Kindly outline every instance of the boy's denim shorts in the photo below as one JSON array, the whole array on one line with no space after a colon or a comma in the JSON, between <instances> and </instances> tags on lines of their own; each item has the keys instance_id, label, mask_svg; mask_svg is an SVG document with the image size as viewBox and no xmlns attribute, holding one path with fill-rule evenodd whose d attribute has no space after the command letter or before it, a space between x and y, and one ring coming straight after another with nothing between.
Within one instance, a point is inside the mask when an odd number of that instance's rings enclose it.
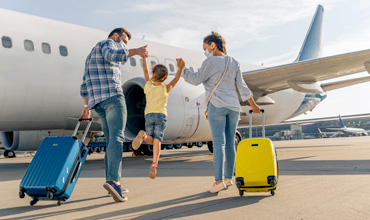
<instances>
[{"instance_id":1,"label":"boy's denim shorts","mask_svg":"<svg viewBox=\"0 0 370 220\"><path fill-rule=\"evenodd\" d=\"M145 126L146 134L161 141L162 142L165 129L167 125L167 118L165 114L159 113L149 113L145 115Z\"/></svg>"}]
</instances>

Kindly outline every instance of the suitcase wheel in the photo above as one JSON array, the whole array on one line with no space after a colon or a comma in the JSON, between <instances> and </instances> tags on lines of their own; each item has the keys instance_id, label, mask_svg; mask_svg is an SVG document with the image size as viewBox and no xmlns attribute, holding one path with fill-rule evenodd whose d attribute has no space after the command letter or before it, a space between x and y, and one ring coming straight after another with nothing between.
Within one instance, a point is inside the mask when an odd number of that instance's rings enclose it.
<instances>
[{"instance_id":1,"label":"suitcase wheel","mask_svg":"<svg viewBox=\"0 0 370 220\"><path fill-rule=\"evenodd\" d=\"M242 196L243 196L244 192L243 190L239 190L239 195Z\"/></svg>"},{"instance_id":2,"label":"suitcase wheel","mask_svg":"<svg viewBox=\"0 0 370 220\"><path fill-rule=\"evenodd\" d=\"M31 206L34 206L39 200L36 198L34 198L30 203Z\"/></svg>"},{"instance_id":3,"label":"suitcase wheel","mask_svg":"<svg viewBox=\"0 0 370 220\"><path fill-rule=\"evenodd\" d=\"M275 194L275 190L272 190L270 191L272 196L276 195Z\"/></svg>"},{"instance_id":4,"label":"suitcase wheel","mask_svg":"<svg viewBox=\"0 0 370 220\"><path fill-rule=\"evenodd\" d=\"M20 190L19 192L19 196L21 199L25 197L25 193L24 190Z\"/></svg>"},{"instance_id":5,"label":"suitcase wheel","mask_svg":"<svg viewBox=\"0 0 370 220\"><path fill-rule=\"evenodd\" d=\"M48 191L47 193L47 197L50 201L53 197L53 193L50 191Z\"/></svg>"}]
</instances>

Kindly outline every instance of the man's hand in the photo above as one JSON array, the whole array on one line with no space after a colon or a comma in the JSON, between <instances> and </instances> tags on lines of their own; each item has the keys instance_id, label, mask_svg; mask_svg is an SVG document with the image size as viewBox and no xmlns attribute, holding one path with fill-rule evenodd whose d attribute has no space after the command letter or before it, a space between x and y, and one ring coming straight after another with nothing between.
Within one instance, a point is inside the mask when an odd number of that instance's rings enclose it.
<instances>
[{"instance_id":1,"label":"man's hand","mask_svg":"<svg viewBox=\"0 0 370 220\"><path fill-rule=\"evenodd\" d=\"M144 57L144 56L147 51L147 45L144 46L139 48L134 49L130 49L129 52L129 57L136 55L138 55L142 57Z\"/></svg>"},{"instance_id":2,"label":"man's hand","mask_svg":"<svg viewBox=\"0 0 370 220\"><path fill-rule=\"evenodd\" d=\"M177 63L177 67L180 69L183 69L185 67L185 63L183 59L182 61L182 58L178 58L176 59Z\"/></svg>"},{"instance_id":3,"label":"man's hand","mask_svg":"<svg viewBox=\"0 0 370 220\"><path fill-rule=\"evenodd\" d=\"M91 111L86 107L84 107L82 113L80 117L80 119L83 118L90 118L91 116ZM86 121L85 119L84 121Z\"/></svg>"}]
</instances>

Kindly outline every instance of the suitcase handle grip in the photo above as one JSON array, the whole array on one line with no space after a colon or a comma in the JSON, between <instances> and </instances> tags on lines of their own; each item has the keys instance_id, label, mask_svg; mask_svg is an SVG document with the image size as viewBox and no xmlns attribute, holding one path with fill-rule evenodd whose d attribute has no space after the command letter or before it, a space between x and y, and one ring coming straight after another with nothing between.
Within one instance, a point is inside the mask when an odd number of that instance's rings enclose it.
<instances>
[{"instance_id":1,"label":"suitcase handle grip","mask_svg":"<svg viewBox=\"0 0 370 220\"><path fill-rule=\"evenodd\" d=\"M80 118L78 121L74 131L72 135L72 136L76 136L78 129L81 123L82 122L88 120L88 125L87 125L82 138L81 140L83 143L87 135L89 129L92 123L92 119L94 118Z\"/></svg>"},{"instance_id":2,"label":"suitcase handle grip","mask_svg":"<svg viewBox=\"0 0 370 220\"><path fill-rule=\"evenodd\" d=\"M252 138L252 116L253 110L249 110L249 138ZM262 115L262 136L265 137L265 113L264 109L261 109Z\"/></svg>"}]
</instances>

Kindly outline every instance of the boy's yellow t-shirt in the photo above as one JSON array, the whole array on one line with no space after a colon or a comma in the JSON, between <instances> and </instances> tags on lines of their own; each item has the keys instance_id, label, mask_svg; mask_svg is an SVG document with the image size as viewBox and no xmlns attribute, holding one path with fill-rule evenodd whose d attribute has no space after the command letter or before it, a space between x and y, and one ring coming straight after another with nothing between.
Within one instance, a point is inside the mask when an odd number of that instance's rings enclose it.
<instances>
[{"instance_id":1,"label":"boy's yellow t-shirt","mask_svg":"<svg viewBox=\"0 0 370 220\"><path fill-rule=\"evenodd\" d=\"M146 93L146 102L145 115L149 113L162 113L166 115L167 115L167 104L168 98L167 85L168 84L164 83L161 85L155 86L151 80L150 80L145 84L144 91L145 95Z\"/></svg>"}]
</instances>

